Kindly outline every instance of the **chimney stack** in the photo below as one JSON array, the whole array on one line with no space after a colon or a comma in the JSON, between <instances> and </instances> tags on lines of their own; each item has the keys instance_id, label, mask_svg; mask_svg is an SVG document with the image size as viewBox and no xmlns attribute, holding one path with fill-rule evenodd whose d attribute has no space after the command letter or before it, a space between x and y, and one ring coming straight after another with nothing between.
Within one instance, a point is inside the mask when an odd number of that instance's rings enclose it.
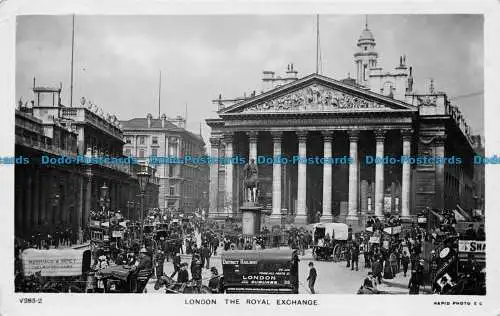
<instances>
[{"instance_id":1,"label":"chimney stack","mask_svg":"<svg viewBox=\"0 0 500 316\"><path fill-rule=\"evenodd\" d=\"M151 128L151 125L152 115L153 114L149 113L148 112L147 117L148 128Z\"/></svg>"},{"instance_id":2,"label":"chimney stack","mask_svg":"<svg viewBox=\"0 0 500 316\"><path fill-rule=\"evenodd\" d=\"M262 89L264 92L270 90L274 87L275 76L275 72L271 71L263 71L263 75L262 80L263 82Z\"/></svg>"}]
</instances>

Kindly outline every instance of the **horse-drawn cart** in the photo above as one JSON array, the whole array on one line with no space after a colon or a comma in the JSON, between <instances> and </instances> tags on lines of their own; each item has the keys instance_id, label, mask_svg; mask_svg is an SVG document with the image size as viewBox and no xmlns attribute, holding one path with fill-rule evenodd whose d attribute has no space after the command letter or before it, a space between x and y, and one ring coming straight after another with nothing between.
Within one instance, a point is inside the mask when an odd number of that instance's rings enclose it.
<instances>
[{"instance_id":1,"label":"horse-drawn cart","mask_svg":"<svg viewBox=\"0 0 500 316\"><path fill-rule=\"evenodd\" d=\"M41 250L35 249L26 249L21 255L22 267L22 271L16 278L16 292L39 292L56 293L79 292L85 292L86 282L87 276L90 270L91 260L91 255L90 250L60 249Z\"/></svg>"},{"instance_id":2,"label":"horse-drawn cart","mask_svg":"<svg viewBox=\"0 0 500 316\"><path fill-rule=\"evenodd\" d=\"M339 261L342 259L342 250L348 239L348 226L343 223L318 223L313 225L313 238L314 244L312 248L312 252L314 260Z\"/></svg>"}]
</instances>

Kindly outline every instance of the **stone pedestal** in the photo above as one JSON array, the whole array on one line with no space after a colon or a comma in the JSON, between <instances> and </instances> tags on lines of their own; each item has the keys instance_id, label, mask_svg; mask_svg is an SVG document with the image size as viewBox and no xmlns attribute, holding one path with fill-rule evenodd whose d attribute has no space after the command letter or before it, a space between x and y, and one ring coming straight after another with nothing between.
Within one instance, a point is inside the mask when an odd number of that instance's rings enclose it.
<instances>
[{"instance_id":1,"label":"stone pedestal","mask_svg":"<svg viewBox=\"0 0 500 316\"><path fill-rule=\"evenodd\" d=\"M325 216L321 216L320 218L320 222L323 223L332 223L333 221L333 217L331 215L327 215Z\"/></svg>"},{"instance_id":2,"label":"stone pedestal","mask_svg":"<svg viewBox=\"0 0 500 316\"><path fill-rule=\"evenodd\" d=\"M294 224L297 226L303 226L307 225L307 215L303 215L297 214L295 217Z\"/></svg>"},{"instance_id":3,"label":"stone pedestal","mask_svg":"<svg viewBox=\"0 0 500 316\"><path fill-rule=\"evenodd\" d=\"M262 207L257 204L253 202L245 202L240 209L242 216L242 233L245 235L256 235L260 234L261 228L261 215Z\"/></svg>"}]
</instances>

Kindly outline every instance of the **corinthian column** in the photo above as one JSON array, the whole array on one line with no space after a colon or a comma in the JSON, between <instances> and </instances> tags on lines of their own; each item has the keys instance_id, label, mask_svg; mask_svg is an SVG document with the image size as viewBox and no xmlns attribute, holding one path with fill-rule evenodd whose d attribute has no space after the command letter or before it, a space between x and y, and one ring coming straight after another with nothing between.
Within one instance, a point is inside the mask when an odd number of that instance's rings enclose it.
<instances>
[{"instance_id":1,"label":"corinthian column","mask_svg":"<svg viewBox=\"0 0 500 316\"><path fill-rule=\"evenodd\" d=\"M230 161L226 161L225 170L225 191L224 208L226 216L233 216L233 165ZM228 160L232 158L233 154L233 133L228 133L224 135L225 149L225 155Z\"/></svg>"},{"instance_id":2,"label":"corinthian column","mask_svg":"<svg viewBox=\"0 0 500 316\"><path fill-rule=\"evenodd\" d=\"M302 160L307 158L307 147L306 143L307 139L307 131L298 131L296 132L299 144L298 149L298 154L301 159L298 164L298 175L297 198L297 208L295 222L298 224L306 224L307 220L306 207L306 190L307 168L307 164Z\"/></svg>"},{"instance_id":3,"label":"corinthian column","mask_svg":"<svg viewBox=\"0 0 500 316\"><path fill-rule=\"evenodd\" d=\"M249 162L251 159L255 159L256 161L257 155L257 148L258 132L254 131L247 133L249 142Z\"/></svg>"},{"instance_id":4,"label":"corinthian column","mask_svg":"<svg viewBox=\"0 0 500 316\"><path fill-rule=\"evenodd\" d=\"M384 194L384 165L381 163L376 163L375 166L375 216L382 218L383 216ZM384 143L386 131L382 130L375 130L376 146L376 158L383 159L384 153Z\"/></svg>"},{"instance_id":5,"label":"corinthian column","mask_svg":"<svg viewBox=\"0 0 500 316\"><path fill-rule=\"evenodd\" d=\"M401 214L402 218L410 218L410 174L411 170L410 165L407 160L406 162L403 162L402 169L402 184L401 191L402 189L401 195L402 193L401 200ZM402 130L403 150L403 156L411 156L411 144L412 130Z\"/></svg>"},{"instance_id":6,"label":"corinthian column","mask_svg":"<svg viewBox=\"0 0 500 316\"><path fill-rule=\"evenodd\" d=\"M352 160L349 166L349 176L348 209L348 213L347 220L357 220L358 200L358 149L359 131L349 131L350 151L350 157Z\"/></svg>"},{"instance_id":7,"label":"corinthian column","mask_svg":"<svg viewBox=\"0 0 500 316\"><path fill-rule=\"evenodd\" d=\"M213 161L210 165L210 176L209 199L209 217L217 216L218 210L218 201L219 179L219 161ZM211 151L211 158L215 160L219 159L219 153L220 139L215 137L210 137Z\"/></svg>"},{"instance_id":8,"label":"corinthian column","mask_svg":"<svg viewBox=\"0 0 500 316\"><path fill-rule=\"evenodd\" d=\"M271 220L275 223L281 223L281 163L276 163L276 161L273 165L273 173L272 196L272 209ZM273 146L273 155L275 160L281 156L282 132L272 132Z\"/></svg>"},{"instance_id":9,"label":"corinthian column","mask_svg":"<svg viewBox=\"0 0 500 316\"><path fill-rule=\"evenodd\" d=\"M331 205L332 199L331 192L332 194L332 164L327 160L330 160L332 156L332 149L333 131L323 131L324 147L324 158L325 162L323 165L323 197L321 222L331 222L333 221Z\"/></svg>"}]
</instances>

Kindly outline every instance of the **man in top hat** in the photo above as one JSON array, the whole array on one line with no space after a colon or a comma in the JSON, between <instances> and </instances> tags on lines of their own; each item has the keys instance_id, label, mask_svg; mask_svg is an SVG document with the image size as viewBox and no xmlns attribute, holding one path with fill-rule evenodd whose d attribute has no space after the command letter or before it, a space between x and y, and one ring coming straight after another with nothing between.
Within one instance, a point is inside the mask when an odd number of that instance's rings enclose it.
<instances>
[{"instance_id":1,"label":"man in top hat","mask_svg":"<svg viewBox=\"0 0 500 316\"><path fill-rule=\"evenodd\" d=\"M146 286L148 281L152 274L152 262L151 258L148 253L147 249L144 247L140 250L139 259L136 264L137 264L136 268L137 274L137 293L142 293Z\"/></svg>"},{"instance_id":2,"label":"man in top hat","mask_svg":"<svg viewBox=\"0 0 500 316\"><path fill-rule=\"evenodd\" d=\"M201 257L197 254L195 254L191 263L191 276L198 286L201 286L202 282L202 266L200 258Z\"/></svg>"},{"instance_id":3,"label":"man in top hat","mask_svg":"<svg viewBox=\"0 0 500 316\"><path fill-rule=\"evenodd\" d=\"M315 290L314 287L317 276L317 272L314 266L313 262L309 262L308 267L309 265L310 270L309 271L309 275L307 278L309 290L310 290L311 294L315 294Z\"/></svg>"},{"instance_id":4,"label":"man in top hat","mask_svg":"<svg viewBox=\"0 0 500 316\"><path fill-rule=\"evenodd\" d=\"M212 290L212 293L219 293L220 283L220 276L218 275L218 271L216 267L211 267L210 269L211 273L211 277L208 283L208 287Z\"/></svg>"},{"instance_id":5,"label":"man in top hat","mask_svg":"<svg viewBox=\"0 0 500 316\"><path fill-rule=\"evenodd\" d=\"M156 277L159 278L163 276L163 271L165 259L165 255L163 251L161 250L159 250L156 255L155 261L156 265Z\"/></svg>"},{"instance_id":6,"label":"man in top hat","mask_svg":"<svg viewBox=\"0 0 500 316\"><path fill-rule=\"evenodd\" d=\"M203 246L203 247L201 250L201 262L202 268L205 264L206 261L206 269L209 269L210 263L211 251L206 242Z\"/></svg>"},{"instance_id":7,"label":"man in top hat","mask_svg":"<svg viewBox=\"0 0 500 316\"><path fill-rule=\"evenodd\" d=\"M177 283L185 283L189 281L189 274L187 270L188 263L182 263L180 266L180 268L177 279Z\"/></svg>"}]
</instances>

